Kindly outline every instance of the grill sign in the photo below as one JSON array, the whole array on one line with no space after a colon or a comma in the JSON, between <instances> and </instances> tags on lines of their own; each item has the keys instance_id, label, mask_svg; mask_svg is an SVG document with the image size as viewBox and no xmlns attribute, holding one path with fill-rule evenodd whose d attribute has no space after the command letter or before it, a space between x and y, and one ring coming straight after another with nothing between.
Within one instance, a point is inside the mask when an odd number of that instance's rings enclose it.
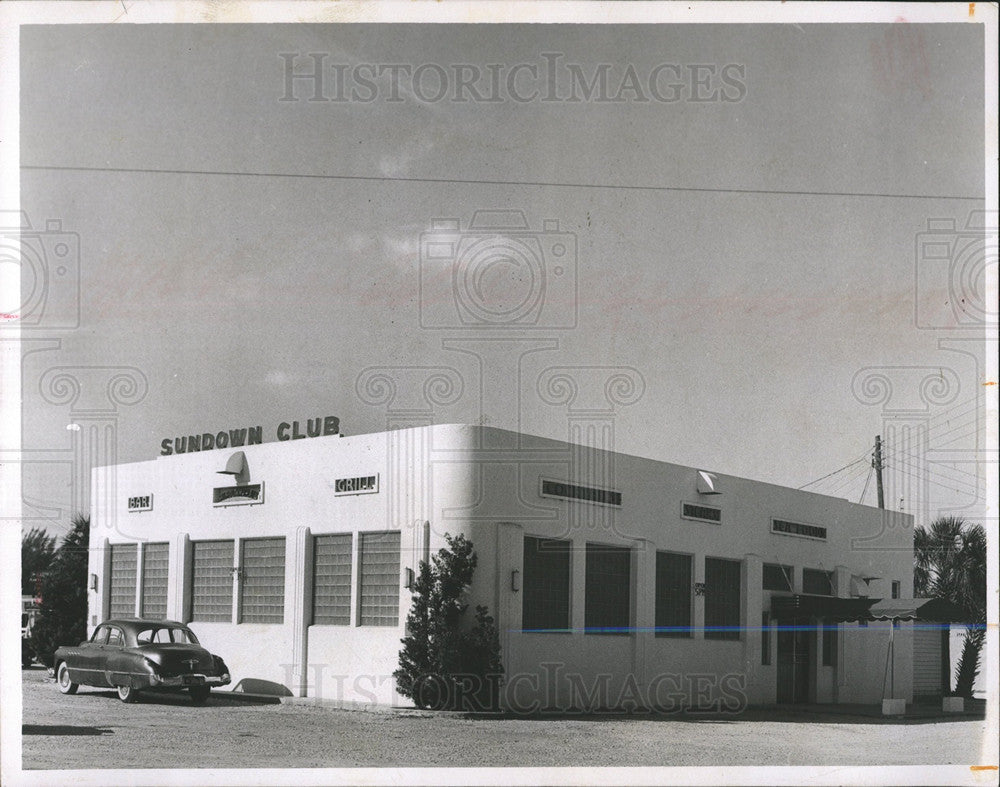
<instances>
[{"instance_id":1,"label":"grill sign","mask_svg":"<svg viewBox=\"0 0 1000 787\"><path fill-rule=\"evenodd\" d=\"M219 506L260 504L264 502L263 489L263 484L254 484L249 485L213 488L213 504Z\"/></svg>"},{"instance_id":2,"label":"grill sign","mask_svg":"<svg viewBox=\"0 0 1000 787\"><path fill-rule=\"evenodd\" d=\"M370 494L379 492L379 478L377 474L368 476L335 479L335 495Z\"/></svg>"},{"instance_id":3,"label":"grill sign","mask_svg":"<svg viewBox=\"0 0 1000 787\"><path fill-rule=\"evenodd\" d=\"M128 512L138 512L151 511L153 507L153 497L151 493L150 495L134 496L128 498Z\"/></svg>"}]
</instances>

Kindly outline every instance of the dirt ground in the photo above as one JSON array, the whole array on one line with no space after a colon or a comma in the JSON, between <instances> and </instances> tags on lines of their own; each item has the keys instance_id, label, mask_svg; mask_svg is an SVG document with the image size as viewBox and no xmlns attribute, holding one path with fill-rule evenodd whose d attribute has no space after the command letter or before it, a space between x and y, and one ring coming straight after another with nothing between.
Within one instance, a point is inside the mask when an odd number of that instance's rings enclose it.
<instances>
[{"instance_id":1,"label":"dirt ground","mask_svg":"<svg viewBox=\"0 0 1000 787\"><path fill-rule=\"evenodd\" d=\"M135 768L258 768L385 766L602 766L983 764L984 721L976 719L890 721L871 717L768 710L751 711L735 717L703 716L476 719L434 714L346 711L313 704L264 704L225 698L224 693L214 694L205 706L193 706L185 695L149 695L128 706L111 692L81 687L77 695L63 696L42 668L23 671L23 769Z\"/></svg>"}]
</instances>

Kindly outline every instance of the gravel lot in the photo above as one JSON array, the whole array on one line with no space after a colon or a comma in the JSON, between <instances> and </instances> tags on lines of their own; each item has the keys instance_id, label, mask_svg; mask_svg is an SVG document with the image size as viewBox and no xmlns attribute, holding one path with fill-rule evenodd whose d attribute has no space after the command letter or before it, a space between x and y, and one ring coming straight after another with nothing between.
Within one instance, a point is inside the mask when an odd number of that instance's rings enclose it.
<instances>
[{"instance_id":1,"label":"gravel lot","mask_svg":"<svg viewBox=\"0 0 1000 787\"><path fill-rule=\"evenodd\" d=\"M654 718L473 719L434 714L345 711L312 704L258 704L214 694L204 707L193 706L185 695L148 695L133 705L125 705L111 692L82 687L76 696L62 696L44 670L37 667L23 672L24 715L23 764L24 769L131 768L173 767L196 768L399 766L585 766L978 764L986 722L976 719L891 721L860 716L760 710L734 717L674 716Z\"/></svg>"}]
</instances>

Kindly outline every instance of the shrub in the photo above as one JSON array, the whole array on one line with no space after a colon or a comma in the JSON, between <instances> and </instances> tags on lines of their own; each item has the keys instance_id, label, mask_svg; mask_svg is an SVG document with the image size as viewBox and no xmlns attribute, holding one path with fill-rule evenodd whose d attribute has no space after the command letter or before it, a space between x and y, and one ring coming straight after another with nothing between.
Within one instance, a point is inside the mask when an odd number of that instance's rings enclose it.
<instances>
[{"instance_id":1,"label":"shrub","mask_svg":"<svg viewBox=\"0 0 1000 787\"><path fill-rule=\"evenodd\" d=\"M54 652L59 646L68 644L76 645L86 638L88 549L89 543L89 517L78 515L73 520L73 528L63 539L48 569L42 576L42 602L31 635L31 646L38 660L48 667L53 667Z\"/></svg>"},{"instance_id":2,"label":"shrub","mask_svg":"<svg viewBox=\"0 0 1000 787\"><path fill-rule=\"evenodd\" d=\"M503 670L500 658L499 640L494 622L486 606L478 605L471 626L466 621L468 604L464 602L465 592L471 583L477 560L472 543L464 535L445 535L449 548L440 550L430 563L421 562L413 589L413 603L407 619L407 635L403 638L398 667L394 674L399 692L411 699L420 708L456 710L491 710L498 708L499 690Z\"/></svg>"}]
</instances>

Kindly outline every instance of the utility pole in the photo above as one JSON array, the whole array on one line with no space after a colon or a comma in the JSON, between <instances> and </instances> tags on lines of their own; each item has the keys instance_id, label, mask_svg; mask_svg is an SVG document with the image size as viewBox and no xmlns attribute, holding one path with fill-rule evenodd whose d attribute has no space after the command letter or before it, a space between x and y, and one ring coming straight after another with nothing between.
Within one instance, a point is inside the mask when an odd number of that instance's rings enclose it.
<instances>
[{"instance_id":1,"label":"utility pole","mask_svg":"<svg viewBox=\"0 0 1000 787\"><path fill-rule=\"evenodd\" d=\"M882 470L883 469L881 436L877 435L875 439L875 444L874 455L872 465L876 471L878 508L885 509L884 500L884 494Z\"/></svg>"}]
</instances>

